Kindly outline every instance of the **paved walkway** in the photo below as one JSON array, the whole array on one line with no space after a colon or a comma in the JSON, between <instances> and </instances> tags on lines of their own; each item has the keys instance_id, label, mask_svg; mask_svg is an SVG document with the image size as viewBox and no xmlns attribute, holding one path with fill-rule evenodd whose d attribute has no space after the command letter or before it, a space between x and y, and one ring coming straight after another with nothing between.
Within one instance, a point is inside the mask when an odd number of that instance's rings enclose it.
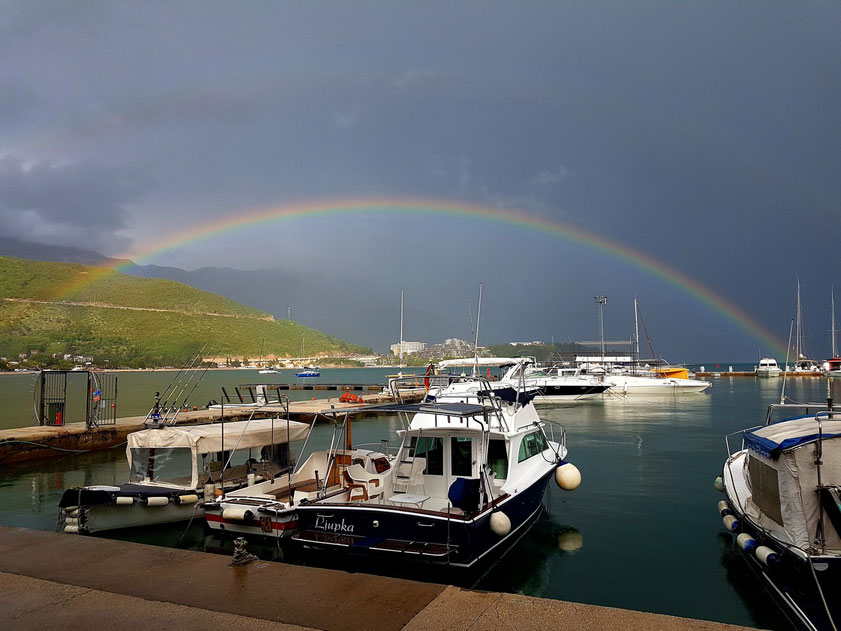
<instances>
[{"instance_id":1,"label":"paved walkway","mask_svg":"<svg viewBox=\"0 0 841 631\"><path fill-rule=\"evenodd\" d=\"M519 629L557 631L623 629L691 631L720 631L744 628L675 617L514 595L474 591L441 585L270 562L256 561L244 567L230 567L225 556L110 540L0 527L0 619L17 631L51 629L92 631L98 627L128 630L220 628L257 630L268 629L302 629L395 631Z\"/></svg>"}]
</instances>

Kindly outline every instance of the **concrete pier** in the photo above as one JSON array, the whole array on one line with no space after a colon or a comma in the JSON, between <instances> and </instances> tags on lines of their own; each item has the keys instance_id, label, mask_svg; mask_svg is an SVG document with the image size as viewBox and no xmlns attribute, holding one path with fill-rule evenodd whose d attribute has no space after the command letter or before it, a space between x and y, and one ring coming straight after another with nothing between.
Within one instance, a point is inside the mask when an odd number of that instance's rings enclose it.
<instances>
[{"instance_id":1,"label":"concrete pier","mask_svg":"<svg viewBox=\"0 0 841 631\"><path fill-rule=\"evenodd\" d=\"M101 450L111 448L124 442L129 433L144 429L145 415L118 418L115 425L87 428L84 423L71 423L61 426L33 426L0 430L0 463L6 463L58 457L69 452ZM312 422L317 414L332 409L338 411L359 408L360 404L338 402L337 396L329 399L317 399L289 402L289 420ZM180 412L177 419L177 425L186 425L217 422L222 419L222 410L201 410ZM244 420L250 417L255 408L237 407L233 405L224 407L224 420ZM285 418L285 409L277 404L256 408L255 418L268 418L273 415ZM390 395L370 394L360 395L364 405L374 405L394 402ZM419 399L422 395L413 396L411 392L402 395L405 400Z\"/></svg>"},{"instance_id":2,"label":"concrete pier","mask_svg":"<svg viewBox=\"0 0 841 631\"><path fill-rule=\"evenodd\" d=\"M467 590L450 586L271 562L257 561L241 567L228 567L229 558L218 555L110 540L0 527L0 616L6 625L19 631L53 629L89 631L96 628L143 629L157 628L195 631L203 628L228 629L337 630L406 631L488 629L522 629L555 631L625 629L680 631L734 631L743 627L662 615L515 595Z\"/></svg>"}]
</instances>

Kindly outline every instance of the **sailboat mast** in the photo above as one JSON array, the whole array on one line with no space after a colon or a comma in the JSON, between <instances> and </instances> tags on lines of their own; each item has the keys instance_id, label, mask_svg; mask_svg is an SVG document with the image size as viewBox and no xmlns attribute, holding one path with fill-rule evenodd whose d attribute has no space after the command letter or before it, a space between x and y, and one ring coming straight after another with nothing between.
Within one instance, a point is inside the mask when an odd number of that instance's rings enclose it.
<instances>
[{"instance_id":1,"label":"sailboat mast","mask_svg":"<svg viewBox=\"0 0 841 631\"><path fill-rule=\"evenodd\" d=\"M400 343L399 354L399 364L401 368L403 365L403 327L404 291L405 290L401 289L401 295L400 318L400 338L399 345Z\"/></svg>"},{"instance_id":2,"label":"sailboat mast","mask_svg":"<svg viewBox=\"0 0 841 631\"><path fill-rule=\"evenodd\" d=\"M802 341L803 332L802 327L801 309L800 286L799 277L797 280L797 297L796 320L796 326L795 354L794 361L797 362L803 354Z\"/></svg>"},{"instance_id":3,"label":"sailboat mast","mask_svg":"<svg viewBox=\"0 0 841 631\"><path fill-rule=\"evenodd\" d=\"M479 375L478 356L478 342L480 322L481 312L482 293L483 289L483 283L480 283L479 300L477 312L477 319L475 336L474 341L474 376Z\"/></svg>"},{"instance_id":4,"label":"sailboat mast","mask_svg":"<svg viewBox=\"0 0 841 631\"><path fill-rule=\"evenodd\" d=\"M838 350L835 345L835 287L833 286L830 290L830 294L832 297L832 325L832 357L838 357Z\"/></svg>"},{"instance_id":5,"label":"sailboat mast","mask_svg":"<svg viewBox=\"0 0 841 631\"><path fill-rule=\"evenodd\" d=\"M634 343L634 347L635 359L638 363L640 357L639 352L639 336L638 313L638 301L635 295L634 302L634 320L635 326Z\"/></svg>"}]
</instances>

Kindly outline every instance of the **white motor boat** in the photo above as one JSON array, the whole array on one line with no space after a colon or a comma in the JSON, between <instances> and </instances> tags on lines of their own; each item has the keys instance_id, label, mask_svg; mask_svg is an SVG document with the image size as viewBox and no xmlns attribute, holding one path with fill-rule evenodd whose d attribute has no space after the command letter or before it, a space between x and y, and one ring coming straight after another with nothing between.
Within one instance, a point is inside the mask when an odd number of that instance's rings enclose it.
<instances>
[{"instance_id":1,"label":"white motor boat","mask_svg":"<svg viewBox=\"0 0 841 631\"><path fill-rule=\"evenodd\" d=\"M687 369L672 369L668 371L656 371L650 376L616 373L606 373L603 381L611 386L608 394L630 395L634 394L653 395L671 395L685 393L700 393L711 387L712 383L708 381L697 379L689 379Z\"/></svg>"},{"instance_id":2,"label":"white motor boat","mask_svg":"<svg viewBox=\"0 0 841 631\"><path fill-rule=\"evenodd\" d=\"M778 365L776 359L769 357L765 357L760 359L759 363L755 370L757 377L767 378L770 377L778 377L781 375L782 371Z\"/></svg>"},{"instance_id":3,"label":"white motor boat","mask_svg":"<svg viewBox=\"0 0 841 631\"><path fill-rule=\"evenodd\" d=\"M727 498L717 504L725 529L737 534L736 541L792 618L806 629L824 630L835 629L841 624L841 602L837 597L841 588L841 409L836 407L815 412L820 404L813 404L811 409L803 405L770 405L765 426L741 431L740 449L732 450L728 441L728 457L716 486ZM771 420L778 411L790 418L777 422Z\"/></svg>"},{"instance_id":4,"label":"white motor boat","mask_svg":"<svg viewBox=\"0 0 841 631\"><path fill-rule=\"evenodd\" d=\"M402 441L394 466L380 474L372 474L361 465L349 465L343 472L347 485L333 490L324 487L316 499L297 504L299 531L291 537L307 549L329 550L331 554L356 554L447 565L465 569L496 558L532 524L542 509L542 499L549 479L554 476L560 486L569 491L579 486L580 472L566 460L565 434L562 427L541 421L532 403L507 402L497 397L493 389L482 388L474 396L463 392L449 395L439 394L435 402L379 407L380 411L397 413L403 422Z\"/></svg>"},{"instance_id":5,"label":"white motor boat","mask_svg":"<svg viewBox=\"0 0 841 631\"><path fill-rule=\"evenodd\" d=\"M289 468L289 442L305 438L311 427L307 424L278 419L260 419L189 426L162 426L131 433L127 438L127 455L130 474L128 482L119 486L101 485L70 488L65 491L59 503L61 526L64 532L84 534L187 520L204 515L204 503L217 495L266 480L273 480Z\"/></svg>"},{"instance_id":6,"label":"white motor boat","mask_svg":"<svg viewBox=\"0 0 841 631\"><path fill-rule=\"evenodd\" d=\"M593 399L606 392L612 387L611 383L600 376L583 374L579 368L547 367L536 367L533 361L521 362L511 367L501 380L515 387L521 379L526 388L535 390L534 405L550 405L561 402L565 403Z\"/></svg>"},{"instance_id":7,"label":"white motor boat","mask_svg":"<svg viewBox=\"0 0 841 631\"><path fill-rule=\"evenodd\" d=\"M440 393L454 394L460 392L495 391L498 397L509 399L517 392L528 395L535 405L550 405L562 402L567 403L595 398L609 389L610 385L604 382L600 377L581 374L581 370L552 367L546 368L537 368L533 357L521 358L478 358L482 361L481 366L499 366L507 371L497 382L473 377L452 378L448 381L441 381L439 377L432 377L432 386L429 390L430 398L434 398ZM465 360L448 360L439 363L439 368L445 368L457 365Z\"/></svg>"}]
</instances>

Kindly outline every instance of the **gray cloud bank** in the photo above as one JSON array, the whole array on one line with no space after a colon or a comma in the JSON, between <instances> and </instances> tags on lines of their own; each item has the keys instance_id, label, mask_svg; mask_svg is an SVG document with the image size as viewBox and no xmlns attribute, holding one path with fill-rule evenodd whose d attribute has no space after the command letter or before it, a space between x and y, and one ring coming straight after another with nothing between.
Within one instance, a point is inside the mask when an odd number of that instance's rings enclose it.
<instances>
[{"instance_id":1,"label":"gray cloud bank","mask_svg":"<svg viewBox=\"0 0 841 631\"><path fill-rule=\"evenodd\" d=\"M97 249L110 256L141 249L165 235L248 209L329 197L389 196L438 197L527 212L589 230L653 257L709 286L785 338L793 290L782 293L798 271L814 305L815 347L825 343L828 288L833 279L831 255L839 240L841 60L841 4L819 2L648 2L446 3L0 2L0 234ZM428 311L461 323L467 316L450 312L454 297L474 293L479 280L492 278L503 296L489 334L502 338L592 337L592 295L605 292L629 303L635 290L647 296L667 349L682 357L714 351L750 358L758 352L757 339L702 310L682 292L589 247L485 222L338 217L268 225L169 253L154 262L191 268L208 265L306 272L310 265L395 287L408 283ZM672 322L719 329L719 339L700 342ZM535 311L526 315L504 305L522 301ZM759 260L787 261L775 275ZM372 321L364 339L371 340L384 324ZM425 277L441 278L458 274L436 289Z\"/></svg>"}]
</instances>

